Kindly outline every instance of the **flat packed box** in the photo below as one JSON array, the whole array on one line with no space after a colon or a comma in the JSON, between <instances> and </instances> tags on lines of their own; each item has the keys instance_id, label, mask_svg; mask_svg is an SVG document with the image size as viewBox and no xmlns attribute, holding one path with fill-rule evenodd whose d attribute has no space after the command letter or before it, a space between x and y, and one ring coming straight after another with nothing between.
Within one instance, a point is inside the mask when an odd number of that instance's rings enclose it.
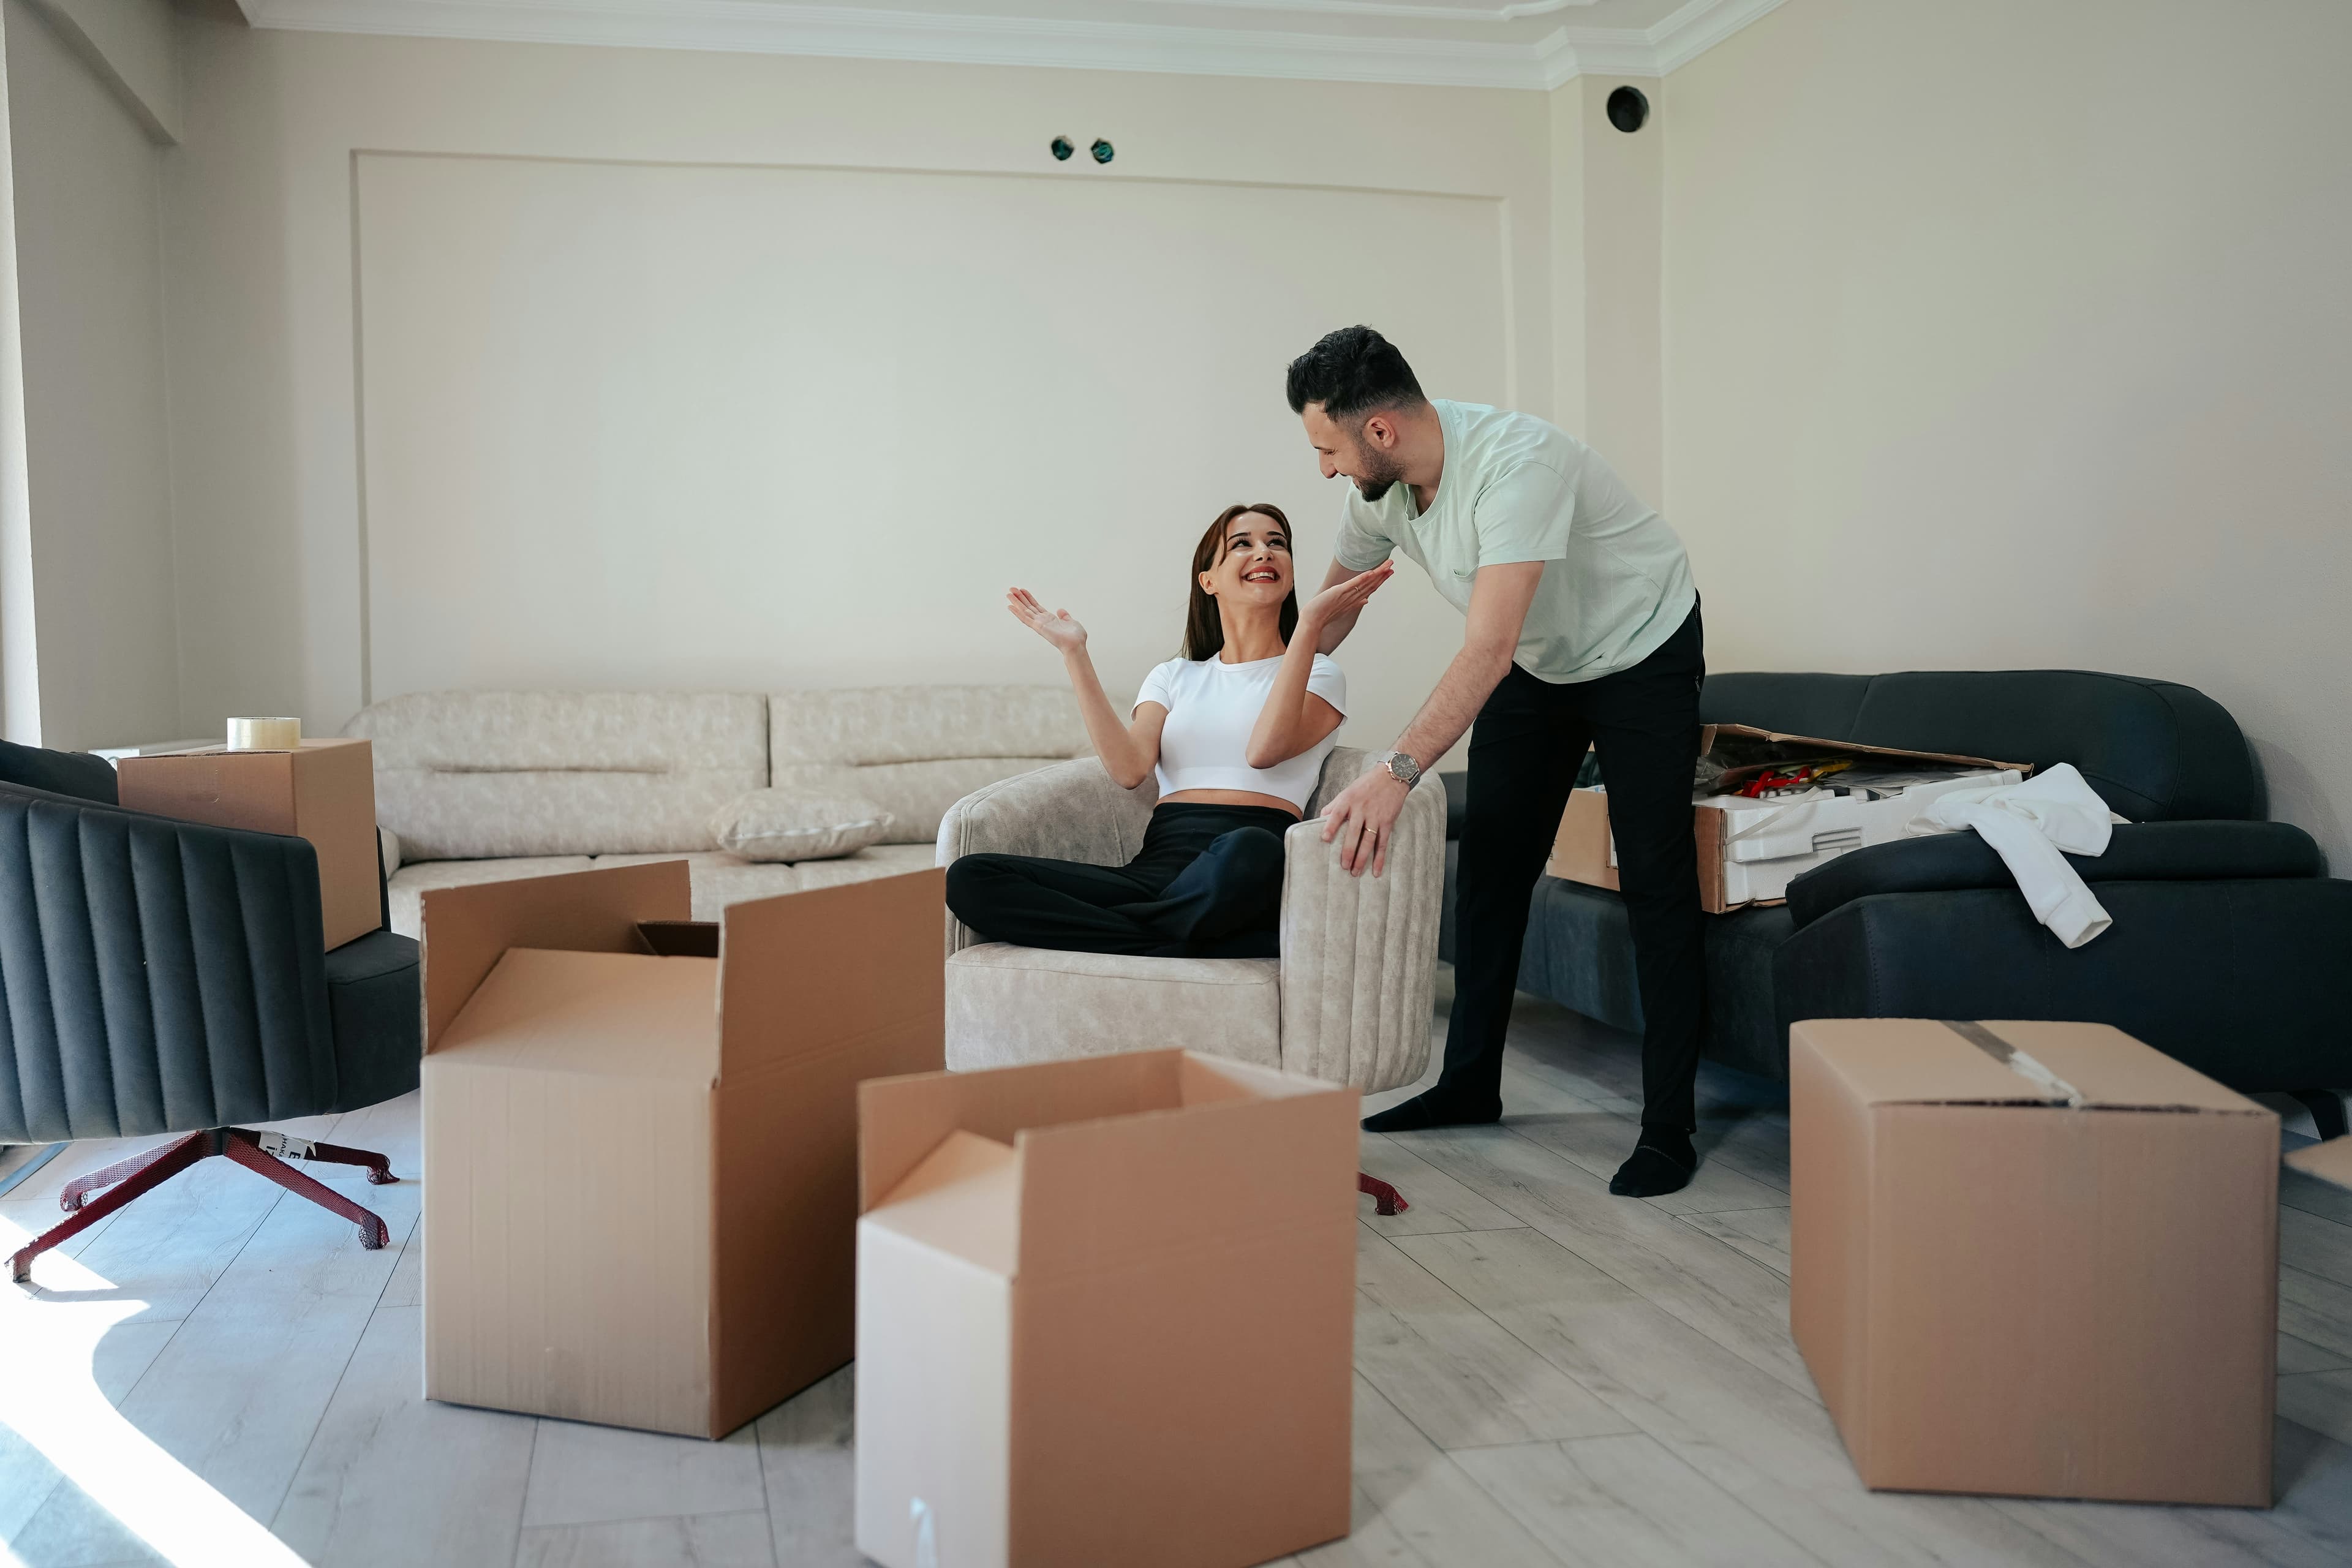
<instances>
[{"instance_id":1,"label":"flat packed box","mask_svg":"<svg viewBox=\"0 0 2352 1568\"><path fill-rule=\"evenodd\" d=\"M2340 1136L2331 1140L2300 1148L2284 1155L2284 1163L2303 1173L2347 1189L2352 1189L2352 1137Z\"/></svg>"},{"instance_id":2,"label":"flat packed box","mask_svg":"<svg viewBox=\"0 0 2352 1568\"><path fill-rule=\"evenodd\" d=\"M1791 1331L1864 1481L1873 1489L2269 1507L2275 1371L2278 1120L2273 1113L2104 1024L1874 1019L1801 1021L1790 1029Z\"/></svg>"},{"instance_id":3,"label":"flat packed box","mask_svg":"<svg viewBox=\"0 0 2352 1568\"><path fill-rule=\"evenodd\" d=\"M1702 758L1832 757L1849 761L1848 771L1828 774L1818 785L1760 798L1699 791L1693 797L1702 906L1711 913L1784 900L1789 883L1803 872L1853 849L1902 839L1912 818L1936 796L1956 790L2020 783L2032 766L1944 753L1903 751L1811 738L1724 723L1703 729ZM1604 789L1571 790L1546 869L1548 875L1612 889L1619 889L1618 861ZM1752 762L1731 772L1733 781L1766 764Z\"/></svg>"},{"instance_id":4,"label":"flat packed box","mask_svg":"<svg viewBox=\"0 0 2352 1568\"><path fill-rule=\"evenodd\" d=\"M943 1059L942 873L934 870L729 906L716 928L689 921L688 867L674 861L429 891L422 901L426 1055L423 1062L425 1392L430 1399L716 1438L848 1362L853 1352L857 1202L856 1086L862 1079L939 1068Z\"/></svg>"},{"instance_id":5,"label":"flat packed box","mask_svg":"<svg viewBox=\"0 0 2352 1568\"><path fill-rule=\"evenodd\" d=\"M305 837L318 854L325 948L331 950L381 927L383 906L371 742L363 739L307 740L291 752L236 752L215 749L164 755L124 756L117 761L118 800L126 808L225 827Z\"/></svg>"},{"instance_id":6,"label":"flat packed box","mask_svg":"<svg viewBox=\"0 0 2352 1568\"><path fill-rule=\"evenodd\" d=\"M866 1084L861 1093L856 1545L884 1568L1241 1567L1344 1535L1349 1528L1351 1389L1359 1093L1350 1088L1172 1049Z\"/></svg>"}]
</instances>

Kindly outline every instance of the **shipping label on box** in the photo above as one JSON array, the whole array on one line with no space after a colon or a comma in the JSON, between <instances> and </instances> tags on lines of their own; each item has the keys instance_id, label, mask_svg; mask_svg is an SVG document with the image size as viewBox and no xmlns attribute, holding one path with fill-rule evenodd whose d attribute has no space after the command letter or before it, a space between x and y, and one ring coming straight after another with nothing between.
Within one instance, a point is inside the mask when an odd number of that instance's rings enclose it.
<instances>
[{"instance_id":1,"label":"shipping label on box","mask_svg":"<svg viewBox=\"0 0 2352 1568\"><path fill-rule=\"evenodd\" d=\"M1800 1021L1790 1028L1791 1331L1865 1485L1878 1489L2269 1507L2275 1369L2278 1123L2275 1114L2109 1026L2095 1024L1855 1019Z\"/></svg>"},{"instance_id":2,"label":"shipping label on box","mask_svg":"<svg viewBox=\"0 0 2352 1568\"><path fill-rule=\"evenodd\" d=\"M1349 1518L1358 1091L1257 1067L1174 1050L867 1083L862 1093L856 1529L858 1550L886 1568L1032 1568L1258 1563L1347 1533Z\"/></svg>"},{"instance_id":3,"label":"shipping label on box","mask_svg":"<svg viewBox=\"0 0 2352 1568\"><path fill-rule=\"evenodd\" d=\"M943 1057L942 873L933 870L729 906L715 931L688 921L688 868L671 861L431 891L424 899L425 1368L428 1398L697 1436L719 1436L847 1362L853 1352L856 1211L856 1088L862 1079L939 1068Z\"/></svg>"}]
</instances>

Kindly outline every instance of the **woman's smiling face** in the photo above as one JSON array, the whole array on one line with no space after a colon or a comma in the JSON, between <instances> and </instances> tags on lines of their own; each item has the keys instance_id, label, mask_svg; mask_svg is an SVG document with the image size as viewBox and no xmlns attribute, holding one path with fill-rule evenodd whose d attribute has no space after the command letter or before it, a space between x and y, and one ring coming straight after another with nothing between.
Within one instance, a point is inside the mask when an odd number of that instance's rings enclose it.
<instances>
[{"instance_id":1,"label":"woman's smiling face","mask_svg":"<svg viewBox=\"0 0 2352 1568\"><path fill-rule=\"evenodd\" d=\"M1279 606L1292 591L1293 571L1287 528L1262 513L1244 510L1228 522L1223 552L1216 563L1201 576L1203 589L1235 608L1246 605Z\"/></svg>"}]
</instances>

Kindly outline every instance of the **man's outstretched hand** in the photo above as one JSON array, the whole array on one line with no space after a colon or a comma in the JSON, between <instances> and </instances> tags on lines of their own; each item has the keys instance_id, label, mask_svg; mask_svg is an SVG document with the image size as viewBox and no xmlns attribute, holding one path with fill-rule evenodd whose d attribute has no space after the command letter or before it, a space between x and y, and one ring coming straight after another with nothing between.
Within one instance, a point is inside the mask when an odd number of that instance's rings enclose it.
<instances>
[{"instance_id":1,"label":"man's outstretched hand","mask_svg":"<svg viewBox=\"0 0 2352 1568\"><path fill-rule=\"evenodd\" d=\"M1382 874L1394 827L1410 791L1384 767L1374 767L1333 798L1322 815L1324 842L1339 841L1342 866L1352 875L1360 876L1368 867L1376 877Z\"/></svg>"}]
</instances>

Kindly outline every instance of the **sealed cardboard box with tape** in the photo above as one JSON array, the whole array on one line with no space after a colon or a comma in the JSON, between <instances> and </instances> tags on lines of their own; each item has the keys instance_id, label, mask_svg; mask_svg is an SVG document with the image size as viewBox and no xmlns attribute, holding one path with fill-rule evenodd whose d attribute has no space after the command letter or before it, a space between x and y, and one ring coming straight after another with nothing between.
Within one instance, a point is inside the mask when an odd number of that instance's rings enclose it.
<instances>
[{"instance_id":1,"label":"sealed cardboard box with tape","mask_svg":"<svg viewBox=\"0 0 2352 1568\"><path fill-rule=\"evenodd\" d=\"M1344 1534L1349 1531L1358 1096L1354 1089L1185 1051L1156 1051L866 1083L861 1093L856 1545L884 1568L1090 1568L1256 1564Z\"/></svg>"},{"instance_id":2,"label":"sealed cardboard box with tape","mask_svg":"<svg viewBox=\"0 0 2352 1568\"><path fill-rule=\"evenodd\" d=\"M1873 1489L2269 1507L2276 1324L2278 1120L2275 1114L2106 1025L1850 1018L1797 1022L1790 1030L1791 1331L1864 1481Z\"/></svg>"},{"instance_id":3,"label":"sealed cardboard box with tape","mask_svg":"<svg viewBox=\"0 0 2352 1568\"><path fill-rule=\"evenodd\" d=\"M325 948L331 950L381 927L383 902L371 742L363 739L308 740L287 751L205 751L121 758L117 764L118 800L127 808L215 826L308 838L318 853Z\"/></svg>"},{"instance_id":4,"label":"sealed cardboard box with tape","mask_svg":"<svg viewBox=\"0 0 2352 1568\"><path fill-rule=\"evenodd\" d=\"M688 867L673 860L431 891L423 900L425 1043L423 1079L425 1395L433 1399L696 1436L719 1436L846 1363L853 1352L857 1183L856 1088L862 1079L939 1068L943 1052L942 873L933 870L729 906L716 928L689 921Z\"/></svg>"}]
</instances>

